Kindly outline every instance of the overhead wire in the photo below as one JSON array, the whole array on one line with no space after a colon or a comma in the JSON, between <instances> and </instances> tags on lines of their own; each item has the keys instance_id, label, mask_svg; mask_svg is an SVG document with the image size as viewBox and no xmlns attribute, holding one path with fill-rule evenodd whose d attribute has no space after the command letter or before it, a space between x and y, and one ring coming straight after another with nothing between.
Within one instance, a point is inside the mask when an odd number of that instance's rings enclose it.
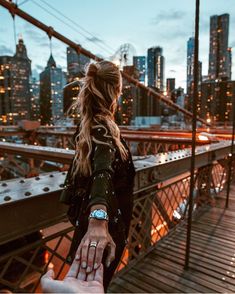
<instances>
[{"instance_id":1,"label":"overhead wire","mask_svg":"<svg viewBox=\"0 0 235 294\"><path fill-rule=\"evenodd\" d=\"M35 4L35 5L39 7L46 12L61 22L65 25L67 26L81 35L88 41L85 42L89 41L87 39L87 36L76 28L68 23L69 22L66 22L58 16L53 13L46 8L42 6L42 5L38 3L34 0L31 0L31 2ZM100 44L94 43L96 46L102 48L100 49L107 51L109 55L114 53L112 53L102 46Z\"/></svg>"},{"instance_id":2,"label":"overhead wire","mask_svg":"<svg viewBox=\"0 0 235 294\"><path fill-rule=\"evenodd\" d=\"M66 19L72 23L76 26L78 27L86 33L90 35L91 37L96 38L97 38L97 37L86 29L84 28L78 23L64 14L60 11L44 0L39 0L49 7L55 11ZM103 40L103 42L107 48L109 48L113 53L115 50L117 49L115 49L110 46L105 42Z\"/></svg>"}]
</instances>

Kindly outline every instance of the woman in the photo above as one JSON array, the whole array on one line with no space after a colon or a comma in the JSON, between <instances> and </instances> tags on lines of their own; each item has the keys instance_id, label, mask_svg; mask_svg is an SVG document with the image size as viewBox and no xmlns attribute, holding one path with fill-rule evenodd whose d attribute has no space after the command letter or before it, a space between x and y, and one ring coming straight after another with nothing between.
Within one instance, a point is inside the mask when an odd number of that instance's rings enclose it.
<instances>
[{"instance_id":1,"label":"woman","mask_svg":"<svg viewBox=\"0 0 235 294\"><path fill-rule=\"evenodd\" d=\"M80 110L81 122L75 135L75 156L71 167L70 176L74 181L74 186L80 196L84 197L78 197L73 204L81 208L75 220L76 227L69 255L69 260L72 261L75 256L80 260L84 275L99 267L101 262L105 264L104 273L104 288L106 289L121 258L126 242L131 218L133 202L132 198L134 177L135 172L130 152L124 140L120 135L120 132L114 120L114 116L117 106L118 98L121 92L122 84L122 78L119 69L112 62L103 61L89 65L77 100L73 106Z\"/></svg>"}]
</instances>

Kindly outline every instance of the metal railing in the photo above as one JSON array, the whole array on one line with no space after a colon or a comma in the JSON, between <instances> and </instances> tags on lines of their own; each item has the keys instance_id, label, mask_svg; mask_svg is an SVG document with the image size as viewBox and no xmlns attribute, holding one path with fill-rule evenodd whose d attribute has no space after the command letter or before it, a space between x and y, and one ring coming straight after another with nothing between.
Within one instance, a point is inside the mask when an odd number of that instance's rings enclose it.
<instances>
[{"instance_id":1,"label":"metal railing","mask_svg":"<svg viewBox=\"0 0 235 294\"><path fill-rule=\"evenodd\" d=\"M35 232L42 230L44 237L33 242L27 242L16 249L8 250L0 256L0 284L14 291L34 291L38 285L40 275L46 270L47 266L55 266L57 278L62 278L66 269L65 258L71 241L73 229L66 220L66 206L60 204L58 200L66 172L57 172L40 175L36 178L11 180L0 182L0 246L7 246L16 240L21 240ZM134 191L134 208L129 237L129 241L118 270L126 266L131 266L136 259L147 251L187 216L190 174L189 173L191 150L187 149L174 152L164 153L154 156L134 157L136 172ZM195 185L194 196L194 209L206 203L213 204L215 195L224 187L228 177L228 161L230 149L230 142L226 141L196 148L196 156ZM12 281L10 273L12 267L18 268L23 267L17 280ZM73 156L72 152L60 152L60 158L69 160ZM39 265L37 260L41 252L47 257L44 263ZM28 278L34 273L38 274L32 278ZM29 288L31 279L33 287ZM56 153L55 149L49 152ZM31 252L30 257L27 255Z\"/></svg>"}]
</instances>

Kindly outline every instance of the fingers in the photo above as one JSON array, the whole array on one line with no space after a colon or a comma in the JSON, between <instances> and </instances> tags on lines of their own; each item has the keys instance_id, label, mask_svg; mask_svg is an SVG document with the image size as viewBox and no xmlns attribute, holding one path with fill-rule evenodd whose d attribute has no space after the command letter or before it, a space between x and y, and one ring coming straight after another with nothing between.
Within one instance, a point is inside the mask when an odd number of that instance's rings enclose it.
<instances>
[{"instance_id":1,"label":"fingers","mask_svg":"<svg viewBox=\"0 0 235 294\"><path fill-rule=\"evenodd\" d=\"M77 278L77 280L84 281L86 281L87 273L86 272L86 268L84 268L80 267L79 270Z\"/></svg>"},{"instance_id":2,"label":"fingers","mask_svg":"<svg viewBox=\"0 0 235 294\"><path fill-rule=\"evenodd\" d=\"M81 262L80 264L80 261L76 255L76 257L73 261L72 265L71 265L69 270L66 276L67 277L71 277L76 278L78 274Z\"/></svg>"},{"instance_id":3,"label":"fingers","mask_svg":"<svg viewBox=\"0 0 235 294\"><path fill-rule=\"evenodd\" d=\"M84 270L87 266L87 261L89 246L89 241L87 238L83 244L80 251L81 253L81 266Z\"/></svg>"},{"instance_id":4,"label":"fingers","mask_svg":"<svg viewBox=\"0 0 235 294\"><path fill-rule=\"evenodd\" d=\"M107 242L99 242L96 248L96 252L94 262L94 269L96 270L100 265L101 264L104 251L104 250L106 246Z\"/></svg>"},{"instance_id":5,"label":"fingers","mask_svg":"<svg viewBox=\"0 0 235 294\"><path fill-rule=\"evenodd\" d=\"M108 254L106 260L106 266L109 267L111 263L115 258L116 245L115 244L113 241L113 240L109 243Z\"/></svg>"},{"instance_id":6,"label":"fingers","mask_svg":"<svg viewBox=\"0 0 235 294\"><path fill-rule=\"evenodd\" d=\"M104 267L103 269L103 264L101 264L97 270L95 272L94 280L98 282L103 285L103 273Z\"/></svg>"},{"instance_id":7,"label":"fingers","mask_svg":"<svg viewBox=\"0 0 235 294\"><path fill-rule=\"evenodd\" d=\"M92 271L87 274L86 281L90 282L88 281L94 281L95 275L95 270Z\"/></svg>"},{"instance_id":8,"label":"fingers","mask_svg":"<svg viewBox=\"0 0 235 294\"><path fill-rule=\"evenodd\" d=\"M102 286L103 284L103 265L101 262L101 264L98 268L97 270L94 270L88 274L87 275L87 281L96 281L100 283Z\"/></svg>"},{"instance_id":9,"label":"fingers","mask_svg":"<svg viewBox=\"0 0 235 294\"><path fill-rule=\"evenodd\" d=\"M94 267L94 263L96 252L96 247L92 246L89 246L88 254L87 267L86 272L88 273L92 271Z\"/></svg>"}]
</instances>

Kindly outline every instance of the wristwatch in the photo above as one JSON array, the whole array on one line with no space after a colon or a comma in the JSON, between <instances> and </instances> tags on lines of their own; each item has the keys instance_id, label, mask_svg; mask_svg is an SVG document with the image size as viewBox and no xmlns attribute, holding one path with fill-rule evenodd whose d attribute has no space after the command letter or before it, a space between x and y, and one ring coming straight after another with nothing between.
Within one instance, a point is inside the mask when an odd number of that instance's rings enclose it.
<instances>
[{"instance_id":1,"label":"wristwatch","mask_svg":"<svg viewBox=\"0 0 235 294\"><path fill-rule=\"evenodd\" d=\"M100 220L104 220L108 221L109 219L108 215L106 211L102 209L96 209L92 211L89 216L89 220L90 218L94 218Z\"/></svg>"}]
</instances>

